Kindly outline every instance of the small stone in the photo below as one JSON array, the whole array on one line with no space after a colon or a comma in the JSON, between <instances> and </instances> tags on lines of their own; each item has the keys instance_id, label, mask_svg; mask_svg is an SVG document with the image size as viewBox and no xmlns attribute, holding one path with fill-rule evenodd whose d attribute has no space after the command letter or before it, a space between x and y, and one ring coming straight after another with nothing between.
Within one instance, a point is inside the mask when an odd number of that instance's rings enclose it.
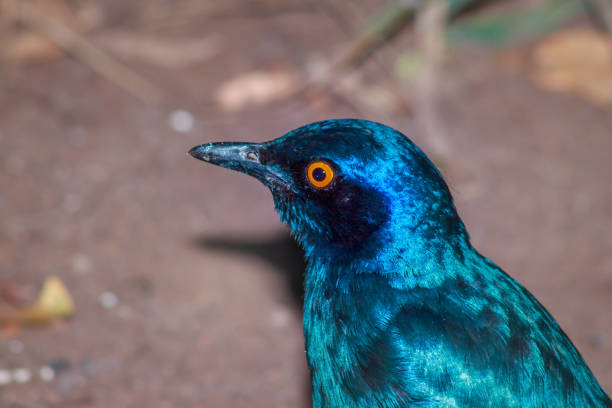
<instances>
[{"instance_id":1,"label":"small stone","mask_svg":"<svg viewBox=\"0 0 612 408\"><path fill-rule=\"evenodd\" d=\"M8 370L3 369L1 370L0 371L0 386L3 386L9 384L12 380L12 376L10 371Z\"/></svg>"},{"instance_id":2,"label":"small stone","mask_svg":"<svg viewBox=\"0 0 612 408\"><path fill-rule=\"evenodd\" d=\"M169 124L172 129L177 132L182 133L188 133L193 129L195 122L193 115L189 112L184 110L176 110L170 113L169 120Z\"/></svg>"},{"instance_id":3,"label":"small stone","mask_svg":"<svg viewBox=\"0 0 612 408\"><path fill-rule=\"evenodd\" d=\"M14 370L13 371L13 380L17 383L22 384L26 383L30 381L32 376L30 370L29 370L25 368L19 368Z\"/></svg>"},{"instance_id":4,"label":"small stone","mask_svg":"<svg viewBox=\"0 0 612 408\"><path fill-rule=\"evenodd\" d=\"M118 297L113 292L107 291L108 292L104 292L100 295L100 299L99 299L101 304L104 308L109 309L116 307L119 303Z\"/></svg>"},{"instance_id":5,"label":"small stone","mask_svg":"<svg viewBox=\"0 0 612 408\"><path fill-rule=\"evenodd\" d=\"M47 382L49 382L53 380L55 376L55 372L52 367L48 366L49 365L45 365L41 367L39 371L39 375L42 381Z\"/></svg>"}]
</instances>

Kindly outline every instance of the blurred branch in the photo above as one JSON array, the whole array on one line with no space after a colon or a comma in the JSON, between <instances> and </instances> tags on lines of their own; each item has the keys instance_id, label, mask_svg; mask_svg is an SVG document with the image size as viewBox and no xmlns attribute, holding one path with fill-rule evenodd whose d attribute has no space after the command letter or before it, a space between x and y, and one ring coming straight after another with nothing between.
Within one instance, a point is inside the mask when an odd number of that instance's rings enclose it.
<instances>
[{"instance_id":1,"label":"blurred branch","mask_svg":"<svg viewBox=\"0 0 612 408\"><path fill-rule=\"evenodd\" d=\"M609 0L584 0L588 10L589 10L591 15L606 28L609 33L612 34L612 2Z\"/></svg>"},{"instance_id":2,"label":"blurred branch","mask_svg":"<svg viewBox=\"0 0 612 408\"><path fill-rule=\"evenodd\" d=\"M421 8L416 18L415 27L415 32L417 47L422 58L422 67L415 82L415 108L417 121L421 129L430 141L434 153L447 158L451 153L451 143L444 128L438 108L439 92L441 72L445 50L445 31L448 12L448 3L442 0L430 0L425 6Z\"/></svg>"},{"instance_id":3,"label":"blurred branch","mask_svg":"<svg viewBox=\"0 0 612 408\"><path fill-rule=\"evenodd\" d=\"M168 5L163 5L153 8L143 8L141 13L136 18L136 23L153 30L175 28L205 19L261 18L275 17L281 15L293 13L308 12L312 12L312 7L301 3L271 6L267 6L260 4L252 4L247 2L237 7L228 7L222 2L203 2L200 0L171 1Z\"/></svg>"},{"instance_id":4,"label":"blurred branch","mask_svg":"<svg viewBox=\"0 0 612 408\"><path fill-rule=\"evenodd\" d=\"M370 21L357 37L348 44L338 58L323 72L311 81L305 88L318 83L331 83L336 76L349 69L354 68L363 62L404 28L409 23L413 20L418 10L426 4L428 0L395 0ZM447 17L452 17L468 7L477 5L488 0L443 0L446 5Z\"/></svg>"},{"instance_id":5,"label":"blurred branch","mask_svg":"<svg viewBox=\"0 0 612 408\"><path fill-rule=\"evenodd\" d=\"M447 30L447 39L451 45L466 43L474 43L494 47L502 47L516 45L524 41L528 41L550 32L584 14L584 8L583 3L572 0L548 0L532 4L528 3L523 5L467 16L461 20L450 25Z\"/></svg>"},{"instance_id":6,"label":"blurred branch","mask_svg":"<svg viewBox=\"0 0 612 408\"><path fill-rule=\"evenodd\" d=\"M62 23L51 17L39 11L36 7L25 2L19 2L15 16L17 20L45 37L62 48L103 77L137 98L146 103L158 103L161 98L161 92L154 84L143 78L102 50L97 47L85 38Z\"/></svg>"},{"instance_id":7,"label":"blurred branch","mask_svg":"<svg viewBox=\"0 0 612 408\"><path fill-rule=\"evenodd\" d=\"M375 17L370 22L365 28L345 49L337 60L332 64L331 71L340 71L348 67L356 65L367 57L388 40L397 34L414 15L416 11L423 1L421 0L400 0L394 2Z\"/></svg>"},{"instance_id":8,"label":"blurred branch","mask_svg":"<svg viewBox=\"0 0 612 408\"><path fill-rule=\"evenodd\" d=\"M429 3L429 0L394 0L374 17L369 22L353 40L348 43L338 58L329 65L313 75L296 93L302 93L316 87L326 89L336 93L341 93L346 90L345 74L352 69L356 68L386 44L396 35L413 21L416 14ZM488 0L440 0L447 12L443 16L451 18L467 8L479 5ZM346 29L347 23L341 9L338 11L331 2L324 7L318 7L339 23L337 24ZM398 102L405 107L412 107L411 103L403 93L392 88L390 92L395 95Z\"/></svg>"},{"instance_id":9,"label":"blurred branch","mask_svg":"<svg viewBox=\"0 0 612 408\"><path fill-rule=\"evenodd\" d=\"M424 0L395 0L393 3L386 7L376 16L371 21L357 37L352 41L341 55L339 59L332 65L332 71L341 71L347 68L357 65L400 32L406 25L412 21L419 9L428 3ZM486 0L445 0L449 18L468 7L474 6Z\"/></svg>"}]
</instances>

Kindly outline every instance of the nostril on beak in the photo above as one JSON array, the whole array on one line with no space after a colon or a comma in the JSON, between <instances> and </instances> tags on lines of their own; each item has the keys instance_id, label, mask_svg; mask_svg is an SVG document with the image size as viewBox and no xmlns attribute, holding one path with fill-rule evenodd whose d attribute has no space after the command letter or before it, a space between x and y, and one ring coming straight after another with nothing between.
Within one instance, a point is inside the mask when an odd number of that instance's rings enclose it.
<instances>
[{"instance_id":1,"label":"nostril on beak","mask_svg":"<svg viewBox=\"0 0 612 408\"><path fill-rule=\"evenodd\" d=\"M258 145L253 143L231 142L221 142L219 143L213 143L205 144L192 148L189 152L194 158L224 167L232 168L243 171L242 166L259 166L259 149Z\"/></svg>"}]
</instances>

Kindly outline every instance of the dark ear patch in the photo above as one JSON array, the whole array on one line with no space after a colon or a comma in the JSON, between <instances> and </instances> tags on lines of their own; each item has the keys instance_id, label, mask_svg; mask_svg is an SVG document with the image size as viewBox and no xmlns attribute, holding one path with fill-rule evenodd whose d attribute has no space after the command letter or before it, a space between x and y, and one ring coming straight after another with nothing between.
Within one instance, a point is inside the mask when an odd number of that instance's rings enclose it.
<instances>
[{"instance_id":1,"label":"dark ear patch","mask_svg":"<svg viewBox=\"0 0 612 408\"><path fill-rule=\"evenodd\" d=\"M334 243L352 249L358 249L366 240L386 223L389 215L389 211L387 199L381 192L345 179L339 179L330 191L321 191L316 198L327 211L328 223L334 235Z\"/></svg>"},{"instance_id":2,"label":"dark ear patch","mask_svg":"<svg viewBox=\"0 0 612 408\"><path fill-rule=\"evenodd\" d=\"M267 149L260 153L260 163L265 164L274 162L283 164L291 172L295 184L304 194L307 200L319 206L325 213L324 219L316 221L326 224L332 232L332 245L336 245L353 250L359 250L369 237L385 225L389 216L389 203L387 197L382 193L364 183L345 178L334 162L326 158L306 160L300 159L287 162L285 158L276 155L275 151ZM329 164L337 174L328 187L318 188L311 185L307 180L306 168L312 160L322 160ZM311 205L307 201L306 206Z\"/></svg>"}]
</instances>

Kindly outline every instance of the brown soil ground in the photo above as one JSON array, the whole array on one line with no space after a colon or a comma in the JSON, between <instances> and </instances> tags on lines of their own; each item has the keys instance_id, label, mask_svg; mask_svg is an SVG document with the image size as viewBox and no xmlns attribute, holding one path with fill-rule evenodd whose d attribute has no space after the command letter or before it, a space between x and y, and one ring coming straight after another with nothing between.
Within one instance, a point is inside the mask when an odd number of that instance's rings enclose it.
<instances>
[{"instance_id":1,"label":"brown soil ground","mask_svg":"<svg viewBox=\"0 0 612 408\"><path fill-rule=\"evenodd\" d=\"M301 96L232 114L220 112L211 97L218 84L248 70L279 65L299 73L312 55L333 55L348 39L333 21L308 10L272 16L216 19L175 30L174 35L215 36L222 39L223 51L206 63L179 70L132 65L157 83L167 95L162 107L145 106L71 58L3 70L0 80L0 279L31 295L46 275L59 275L74 296L78 311L72 320L40 328L23 328L14 337L0 336L0 369L22 367L34 370L47 363L59 369L55 379L46 383L35 377L29 383L0 386L0 407L309 407L308 375L305 363L298 290L303 261L274 212L269 191L246 176L209 166L185 156L188 149L196 144L220 140L268 140L311 120L358 116L388 123L403 131L427 151L433 149L429 140L418 132L412 113L403 110L387 115L353 110L353 105L328 96L315 103ZM538 91L523 74L503 71L494 56L483 51L455 51L446 70L441 101L443 127L450 136L450 153L439 159L475 246L528 288L551 311L579 349L605 389L612 393L612 160L612 115L570 96ZM168 112L180 108L188 109L196 118L195 129L186 135L173 132L168 125ZM117 295L117 307L102 308L99 295L108 291ZM9 351L16 338L23 346L22 352Z\"/></svg>"}]
</instances>

